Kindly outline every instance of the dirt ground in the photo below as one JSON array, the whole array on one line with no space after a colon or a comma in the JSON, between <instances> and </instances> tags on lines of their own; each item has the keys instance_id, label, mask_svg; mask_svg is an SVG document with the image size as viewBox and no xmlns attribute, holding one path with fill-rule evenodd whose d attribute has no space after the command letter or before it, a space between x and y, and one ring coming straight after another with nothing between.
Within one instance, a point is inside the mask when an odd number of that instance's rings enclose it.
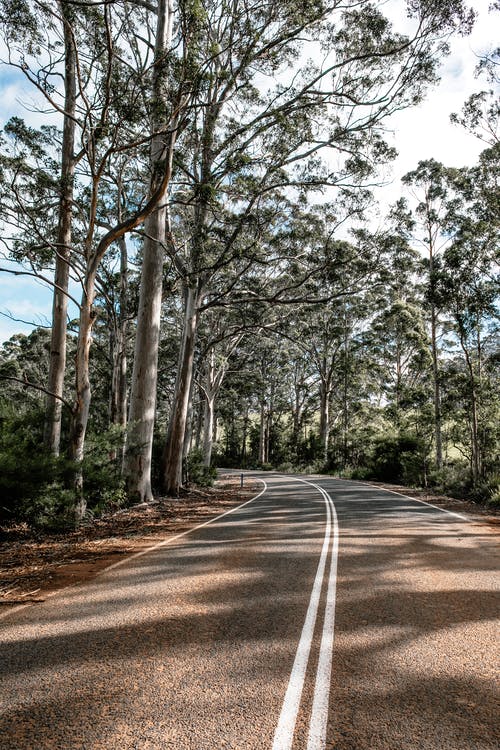
<instances>
[{"instance_id":1,"label":"dirt ground","mask_svg":"<svg viewBox=\"0 0 500 750\"><path fill-rule=\"evenodd\" d=\"M69 585L93 578L100 571L120 559L227 511L251 498L260 490L261 484L247 477L242 490L239 477L221 477L214 488L192 490L180 499L158 498L153 504L145 504L106 515L72 532L50 534L32 531L24 524L0 528L0 611L25 603L42 602L47 594ZM371 484L415 497L443 508L464 514L491 525L500 524L500 514L482 508L474 503L431 494L425 491L380 483Z\"/></svg>"},{"instance_id":2,"label":"dirt ground","mask_svg":"<svg viewBox=\"0 0 500 750\"><path fill-rule=\"evenodd\" d=\"M181 498L158 498L154 503L139 505L104 516L82 526L76 531L52 534L33 531L25 524L0 528L0 613L10 606L43 601L46 595L61 588L92 578L100 571L121 558L151 546L172 535L177 534L220 514L246 501L260 491L261 484L248 478L241 490L239 478L222 477L213 488L194 489Z\"/></svg>"}]
</instances>

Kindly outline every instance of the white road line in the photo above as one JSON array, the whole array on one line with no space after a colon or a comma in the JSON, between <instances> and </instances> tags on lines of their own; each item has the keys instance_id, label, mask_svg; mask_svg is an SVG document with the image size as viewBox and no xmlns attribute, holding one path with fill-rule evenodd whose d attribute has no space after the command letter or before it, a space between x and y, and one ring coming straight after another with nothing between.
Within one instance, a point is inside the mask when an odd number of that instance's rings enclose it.
<instances>
[{"instance_id":1,"label":"white road line","mask_svg":"<svg viewBox=\"0 0 500 750\"><path fill-rule=\"evenodd\" d=\"M307 750L323 750L326 746L326 739L328 723L329 701L334 640L336 593L337 566L339 539L338 525L335 507L331 498L327 497L331 503L334 522L334 534L327 594L322 637L318 664L310 723Z\"/></svg>"},{"instance_id":2,"label":"white road line","mask_svg":"<svg viewBox=\"0 0 500 750\"><path fill-rule=\"evenodd\" d=\"M372 487L382 492L386 492L397 495L406 499L420 503L447 514L468 522L472 522L472 519L458 513L445 509L423 500L405 495L399 492L365 482L363 482L356 480L345 480L337 477L325 476L324 479L331 479L335 481L348 482L368 487Z\"/></svg>"},{"instance_id":3,"label":"white road line","mask_svg":"<svg viewBox=\"0 0 500 750\"><path fill-rule=\"evenodd\" d=\"M253 477L264 484L264 488L256 495L240 505L202 523L192 527L178 534L163 540L156 544L119 561L106 568L97 575L101 575L126 564L131 561L147 554L159 548L166 546L179 539L197 530L207 526L228 515L236 512L250 503L255 501L265 493L268 488L267 483L261 478Z\"/></svg>"},{"instance_id":4,"label":"white road line","mask_svg":"<svg viewBox=\"0 0 500 750\"><path fill-rule=\"evenodd\" d=\"M189 534L198 529L213 523L221 518L237 511L262 496L268 488L266 482L258 477L253 477L258 481L262 482L264 486L263 490L259 493L240 505L202 523L188 529L176 535L167 538L158 543L125 558L101 570L94 576L94 580L102 576L112 570L122 566L161 547L165 546ZM33 605L28 602L25 604L19 605L12 608L5 612L0 614L0 620L4 619L17 612L22 611L26 611ZM69 585L43 595L45 600L52 598L63 592L81 585L81 583L73 583Z\"/></svg>"},{"instance_id":5,"label":"white road line","mask_svg":"<svg viewBox=\"0 0 500 750\"><path fill-rule=\"evenodd\" d=\"M333 649L333 633L335 602L336 572L338 551L338 525L334 505L329 495L319 486L306 480L287 476L286 478L301 482L317 489L324 499L327 515L325 535L317 571L305 620L290 677L275 735L272 750L288 750L292 747L294 731L301 699L319 605L327 558L333 531L334 540L328 585L328 593L322 639L320 661L318 668L318 674L321 670L321 678L317 678L315 691L316 707L311 718L311 729L314 721L314 736L320 736L324 723L326 732L326 721L328 713L328 701L331 665L331 652L328 656L328 649ZM326 701L326 720L323 716ZM319 697L321 692L326 690L326 695Z\"/></svg>"}]
</instances>

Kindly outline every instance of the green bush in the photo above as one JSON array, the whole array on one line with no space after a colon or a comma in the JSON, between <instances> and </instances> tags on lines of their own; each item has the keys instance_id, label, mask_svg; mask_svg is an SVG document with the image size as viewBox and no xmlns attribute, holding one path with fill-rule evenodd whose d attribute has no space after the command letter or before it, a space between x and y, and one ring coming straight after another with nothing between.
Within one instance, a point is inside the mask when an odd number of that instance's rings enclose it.
<instances>
[{"instance_id":1,"label":"green bush","mask_svg":"<svg viewBox=\"0 0 500 750\"><path fill-rule=\"evenodd\" d=\"M487 500L487 503L489 507L500 510L500 481L498 477L494 477L491 484L490 489L489 496Z\"/></svg>"},{"instance_id":2,"label":"green bush","mask_svg":"<svg viewBox=\"0 0 500 750\"><path fill-rule=\"evenodd\" d=\"M36 495L30 499L29 514L27 518L34 527L52 531L62 531L68 529L73 528L75 524L75 516L74 512L75 502L75 494L73 490L64 488L59 482L55 481L49 484L42 485Z\"/></svg>"},{"instance_id":3,"label":"green bush","mask_svg":"<svg viewBox=\"0 0 500 750\"><path fill-rule=\"evenodd\" d=\"M74 470L74 465L63 457L55 457L45 450L42 443L43 412L38 410L16 414L11 410L3 408L0 419L0 495L2 499L0 507L0 518L3 522L24 521L34 524L44 524L49 516L62 512L73 499L66 493L60 494Z\"/></svg>"},{"instance_id":4,"label":"green bush","mask_svg":"<svg viewBox=\"0 0 500 750\"><path fill-rule=\"evenodd\" d=\"M493 508L500 507L500 477L495 472L474 483L471 476L470 465L466 460L452 462L438 472L431 472L429 479L433 488L447 495L460 499L469 500L481 504L485 504Z\"/></svg>"},{"instance_id":5,"label":"green bush","mask_svg":"<svg viewBox=\"0 0 500 750\"><path fill-rule=\"evenodd\" d=\"M43 412L34 410L16 415L4 409L0 418L0 521L5 523L24 521L34 526L59 530L74 525L75 494L72 488L77 466L63 456L55 457L44 448L42 442ZM120 474L120 465L122 433L114 428L99 435L90 435L86 447L87 452L83 463L84 493L90 514L100 514L105 508L121 506L125 501L125 493Z\"/></svg>"},{"instance_id":6,"label":"green bush","mask_svg":"<svg viewBox=\"0 0 500 750\"><path fill-rule=\"evenodd\" d=\"M409 484L421 484L423 479L427 457L427 451L423 441L411 435L393 436L380 438L376 441L368 468L372 478L382 481L402 482Z\"/></svg>"},{"instance_id":7,"label":"green bush","mask_svg":"<svg viewBox=\"0 0 500 750\"><path fill-rule=\"evenodd\" d=\"M83 463L84 491L88 509L94 514L98 515L107 509L123 507L127 502L124 483L121 477L121 459L124 436L123 430L118 426L111 426L108 430L102 433L89 435L86 444L86 451Z\"/></svg>"},{"instance_id":8,"label":"green bush","mask_svg":"<svg viewBox=\"0 0 500 750\"><path fill-rule=\"evenodd\" d=\"M365 481L374 477L371 471L368 467L357 467L352 470L350 477L351 479L359 481Z\"/></svg>"},{"instance_id":9,"label":"green bush","mask_svg":"<svg viewBox=\"0 0 500 750\"><path fill-rule=\"evenodd\" d=\"M216 475L216 470L213 466L208 467L204 465L202 451L198 449L194 449L189 454L186 461L186 465L187 481L192 484L205 487L212 486Z\"/></svg>"}]
</instances>

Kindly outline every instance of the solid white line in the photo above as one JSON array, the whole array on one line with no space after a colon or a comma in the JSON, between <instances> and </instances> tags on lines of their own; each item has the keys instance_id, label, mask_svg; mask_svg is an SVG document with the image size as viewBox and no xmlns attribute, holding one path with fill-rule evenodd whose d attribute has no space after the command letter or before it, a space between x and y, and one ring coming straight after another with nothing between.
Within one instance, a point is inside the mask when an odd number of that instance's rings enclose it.
<instances>
[{"instance_id":1,"label":"solid white line","mask_svg":"<svg viewBox=\"0 0 500 750\"><path fill-rule=\"evenodd\" d=\"M327 519L324 542L307 614L284 701L272 750L290 750L292 743L307 667L321 593L327 556L333 529L333 540L324 623L316 681L314 699L309 731L321 744L314 744L314 749L324 748L326 738L333 643L336 589L336 576L338 552L338 525L335 507L331 498L325 490L312 482L295 477L285 477L301 482L317 489L325 500Z\"/></svg>"},{"instance_id":2,"label":"solid white line","mask_svg":"<svg viewBox=\"0 0 500 750\"><path fill-rule=\"evenodd\" d=\"M165 539L158 543L125 558L101 570L95 575L93 580L107 573L112 570L124 565L135 559L145 555L159 548L167 545L189 534L198 529L213 523L221 518L237 511L260 497L266 492L267 488L266 482L258 477L253 477L258 481L262 482L264 486L263 490L252 498L236 507L229 510L196 526L190 528L174 536ZM33 605L28 602L25 604L19 605L12 608L5 612L0 614L0 620L4 619L17 612L30 609ZM44 595L44 600L52 598L63 592L67 592L70 589L80 586L82 584L77 582L48 593Z\"/></svg>"},{"instance_id":3,"label":"solid white line","mask_svg":"<svg viewBox=\"0 0 500 750\"><path fill-rule=\"evenodd\" d=\"M166 539L152 546L138 552L113 564L96 574L99 576L128 563L133 560L145 555L159 548L166 546L175 541L197 530L207 526L228 515L234 513L260 497L265 493L268 488L267 484L262 478L254 477L257 481L263 482L264 486L260 493L238 506L204 522Z\"/></svg>"},{"instance_id":4,"label":"solid white line","mask_svg":"<svg viewBox=\"0 0 500 750\"><path fill-rule=\"evenodd\" d=\"M428 502L422 500L417 498L412 498L408 496L395 492L391 490L386 490L384 491L392 492L410 500L413 500L420 503L442 512L453 516L459 519L465 521L470 522L473 520L463 515L440 507Z\"/></svg>"},{"instance_id":5,"label":"solid white line","mask_svg":"<svg viewBox=\"0 0 500 750\"><path fill-rule=\"evenodd\" d=\"M322 637L318 664L310 723L307 750L323 750L326 746L326 739L328 724L329 701L334 640L336 593L337 566L339 539L338 525L335 507L329 496L332 507L332 512L334 520L334 534L327 594Z\"/></svg>"},{"instance_id":6,"label":"solid white line","mask_svg":"<svg viewBox=\"0 0 500 750\"><path fill-rule=\"evenodd\" d=\"M331 514L330 507L326 503L327 519L324 539L317 570L306 615L289 680L275 734L272 750L289 750L292 745L296 721L301 699L317 615L331 535Z\"/></svg>"},{"instance_id":7,"label":"solid white line","mask_svg":"<svg viewBox=\"0 0 500 750\"><path fill-rule=\"evenodd\" d=\"M357 480L349 480L325 475L324 479L332 479L336 481L343 481L368 487L372 487L382 492L386 492L397 495L411 501L414 501L428 506L434 509L453 516L465 521L470 522L474 520L458 513L445 509L417 498L414 498L393 490Z\"/></svg>"}]
</instances>

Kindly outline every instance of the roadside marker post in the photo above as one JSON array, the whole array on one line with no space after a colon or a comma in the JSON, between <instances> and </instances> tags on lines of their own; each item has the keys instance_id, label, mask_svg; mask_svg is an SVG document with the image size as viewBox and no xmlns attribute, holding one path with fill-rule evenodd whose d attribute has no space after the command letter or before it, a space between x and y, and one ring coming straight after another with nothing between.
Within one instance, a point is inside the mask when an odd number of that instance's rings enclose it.
<instances>
[{"instance_id":1,"label":"roadside marker post","mask_svg":"<svg viewBox=\"0 0 500 750\"><path fill-rule=\"evenodd\" d=\"M240 478L240 488L243 488L244 477L243 473L241 473Z\"/></svg>"}]
</instances>

